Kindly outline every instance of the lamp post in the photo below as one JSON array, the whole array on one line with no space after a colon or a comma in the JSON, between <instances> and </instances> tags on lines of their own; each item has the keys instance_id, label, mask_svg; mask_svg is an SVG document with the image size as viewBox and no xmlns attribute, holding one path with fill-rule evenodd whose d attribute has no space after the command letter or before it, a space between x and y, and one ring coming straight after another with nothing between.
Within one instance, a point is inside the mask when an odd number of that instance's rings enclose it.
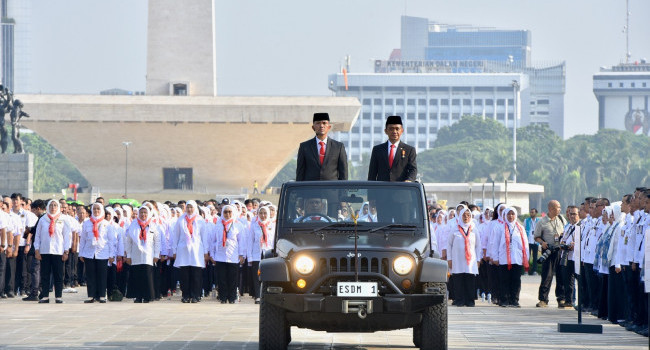
<instances>
[{"instance_id":1,"label":"lamp post","mask_svg":"<svg viewBox=\"0 0 650 350\"><path fill-rule=\"evenodd\" d=\"M485 184L487 180L487 178L485 177L481 177L480 180L482 184L482 200L481 204L482 208L481 208L483 212L485 208Z\"/></svg>"},{"instance_id":2,"label":"lamp post","mask_svg":"<svg viewBox=\"0 0 650 350\"><path fill-rule=\"evenodd\" d=\"M507 186L508 182L508 178L510 175L510 171L505 171L507 172L503 172L503 174L505 185L505 200L506 204L508 200L508 188Z\"/></svg>"},{"instance_id":3,"label":"lamp post","mask_svg":"<svg viewBox=\"0 0 650 350\"><path fill-rule=\"evenodd\" d=\"M132 142L128 141L123 141L122 143L125 147L125 179L124 198L128 198L127 194L128 176L128 149Z\"/></svg>"},{"instance_id":4,"label":"lamp post","mask_svg":"<svg viewBox=\"0 0 650 350\"><path fill-rule=\"evenodd\" d=\"M495 199L495 183L496 173L490 173L490 178L492 182L492 206L493 208L496 204Z\"/></svg>"},{"instance_id":5,"label":"lamp post","mask_svg":"<svg viewBox=\"0 0 650 350\"><path fill-rule=\"evenodd\" d=\"M520 85L517 80L513 80L512 84L513 88L514 96L514 102L513 111L514 109L513 118L513 177L513 182L517 182L516 175L517 169L516 162L517 164L516 147L516 142L517 122L519 115L519 107L520 89Z\"/></svg>"},{"instance_id":6,"label":"lamp post","mask_svg":"<svg viewBox=\"0 0 650 350\"><path fill-rule=\"evenodd\" d=\"M470 200L470 204L474 204L473 201L473 195L472 188L474 183L472 182L468 182L469 190Z\"/></svg>"}]
</instances>

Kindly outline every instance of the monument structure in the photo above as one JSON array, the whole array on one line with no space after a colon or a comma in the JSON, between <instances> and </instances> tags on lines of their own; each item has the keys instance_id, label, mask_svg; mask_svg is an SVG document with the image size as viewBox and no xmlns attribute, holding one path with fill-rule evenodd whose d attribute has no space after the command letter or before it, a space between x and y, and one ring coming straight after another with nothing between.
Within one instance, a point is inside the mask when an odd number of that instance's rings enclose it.
<instances>
[{"instance_id":1,"label":"monument structure","mask_svg":"<svg viewBox=\"0 0 650 350\"><path fill-rule=\"evenodd\" d=\"M263 189L295 153L300 142L314 135L310 128L313 112L329 112L336 131L349 130L360 110L358 99L350 97L216 97L216 78L214 0L149 0L146 95L132 96L98 95L23 95L19 97L29 108L31 117L22 123L39 134L70 160L94 187L99 187L102 192L123 192L128 185L128 193L146 193L176 190L210 193L235 193L251 186L256 179Z\"/></svg>"}]
</instances>

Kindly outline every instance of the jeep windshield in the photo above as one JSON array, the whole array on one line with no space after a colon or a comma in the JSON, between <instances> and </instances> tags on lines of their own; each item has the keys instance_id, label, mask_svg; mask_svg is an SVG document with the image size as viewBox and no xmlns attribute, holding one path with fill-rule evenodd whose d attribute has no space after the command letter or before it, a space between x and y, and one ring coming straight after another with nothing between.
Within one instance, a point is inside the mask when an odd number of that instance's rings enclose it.
<instances>
[{"instance_id":1,"label":"jeep windshield","mask_svg":"<svg viewBox=\"0 0 650 350\"><path fill-rule=\"evenodd\" d=\"M356 222L357 229L368 230L374 229L381 230L388 229L398 231L416 228L423 229L426 219L423 215L423 198L418 186L408 186L392 185L388 183L360 185L356 181L352 187L348 181L339 181L340 185L333 185L329 183L325 186L291 186L286 189L283 202L281 204L279 222L280 226L311 231L318 228L345 231L353 230Z\"/></svg>"}]
</instances>

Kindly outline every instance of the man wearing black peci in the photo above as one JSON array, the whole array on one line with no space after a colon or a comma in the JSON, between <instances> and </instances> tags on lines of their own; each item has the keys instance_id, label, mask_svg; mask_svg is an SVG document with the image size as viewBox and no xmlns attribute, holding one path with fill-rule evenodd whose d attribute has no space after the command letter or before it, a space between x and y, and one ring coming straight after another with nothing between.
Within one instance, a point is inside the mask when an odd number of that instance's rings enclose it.
<instances>
[{"instance_id":1,"label":"man wearing black peci","mask_svg":"<svg viewBox=\"0 0 650 350\"><path fill-rule=\"evenodd\" d=\"M335 180L347 180L348 175L347 164L347 156L343 144L328 137L328 133L331 129L330 119L328 113L315 113L313 117L313 123L312 128L316 134L314 138L308 140L300 144L298 152L296 174L296 181Z\"/></svg>"},{"instance_id":2,"label":"man wearing black peci","mask_svg":"<svg viewBox=\"0 0 650 350\"><path fill-rule=\"evenodd\" d=\"M388 137L388 141L373 147L369 166L368 179L370 181L412 182L416 180L417 172L416 156L417 156L415 148L406 144L400 140L404 130L400 116L388 116L384 132Z\"/></svg>"}]
</instances>

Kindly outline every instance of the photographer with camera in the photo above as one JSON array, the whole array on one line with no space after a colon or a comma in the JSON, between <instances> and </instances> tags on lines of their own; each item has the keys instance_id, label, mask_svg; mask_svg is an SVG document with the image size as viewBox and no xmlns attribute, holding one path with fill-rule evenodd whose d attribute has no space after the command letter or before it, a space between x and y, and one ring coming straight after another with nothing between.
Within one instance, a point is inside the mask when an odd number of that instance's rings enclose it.
<instances>
[{"instance_id":1,"label":"photographer with camera","mask_svg":"<svg viewBox=\"0 0 650 350\"><path fill-rule=\"evenodd\" d=\"M542 273L538 296L539 302L535 305L538 307L548 307L548 297L554 274L556 275L556 284L555 293L558 303L558 307L563 308L565 307L564 295L565 295L560 273L558 273L559 261L560 239L562 238L566 221L560 214L561 206L559 202L555 200L551 200L548 204L548 209L547 216L543 217L538 223L535 229L534 235L535 241L539 243L542 247L542 254L538 260L542 265Z\"/></svg>"},{"instance_id":2,"label":"photographer with camera","mask_svg":"<svg viewBox=\"0 0 650 350\"><path fill-rule=\"evenodd\" d=\"M560 263L559 270L564 290L564 308L571 308L573 305L573 296L575 280L575 265L574 254L575 238L581 234L581 228L579 224L579 207L571 205L568 208L566 213L570 222L565 227L565 233L560 241Z\"/></svg>"}]
</instances>

